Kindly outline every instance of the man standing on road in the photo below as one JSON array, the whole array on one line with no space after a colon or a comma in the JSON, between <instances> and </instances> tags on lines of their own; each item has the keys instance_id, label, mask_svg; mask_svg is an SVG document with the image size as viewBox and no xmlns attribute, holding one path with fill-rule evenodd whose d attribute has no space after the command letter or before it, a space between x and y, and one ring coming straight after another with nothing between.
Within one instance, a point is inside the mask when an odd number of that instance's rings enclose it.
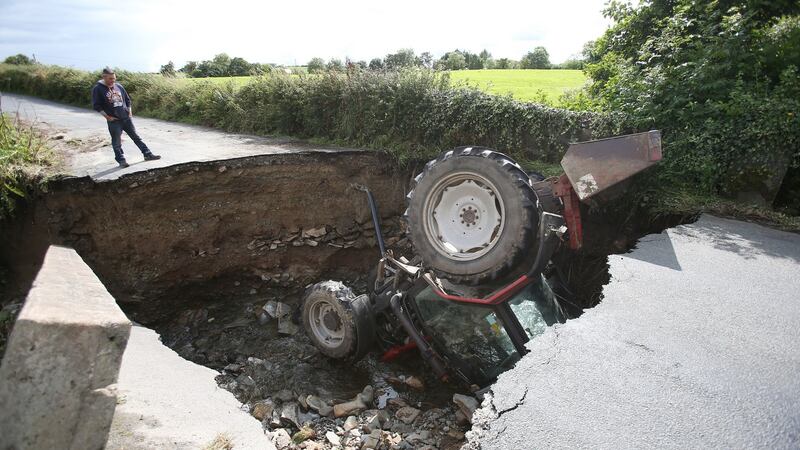
<instances>
[{"instance_id":1,"label":"man standing on road","mask_svg":"<svg viewBox=\"0 0 800 450\"><path fill-rule=\"evenodd\" d=\"M158 155L154 155L137 134L131 118L132 116L131 99L123 86L116 82L116 76L113 70L107 67L102 70L102 79L97 82L92 91L92 101L94 109L106 118L111 137L115 158L121 168L125 168L129 166L125 159L121 144L121 135L124 130L141 151L145 161L157 160L162 158Z\"/></svg>"}]
</instances>

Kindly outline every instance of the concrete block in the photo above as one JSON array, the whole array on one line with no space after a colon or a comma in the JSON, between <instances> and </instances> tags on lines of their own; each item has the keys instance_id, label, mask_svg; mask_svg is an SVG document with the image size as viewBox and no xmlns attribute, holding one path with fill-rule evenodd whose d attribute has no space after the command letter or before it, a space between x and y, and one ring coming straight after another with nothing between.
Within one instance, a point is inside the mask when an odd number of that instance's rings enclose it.
<instances>
[{"instance_id":1,"label":"concrete block","mask_svg":"<svg viewBox=\"0 0 800 450\"><path fill-rule=\"evenodd\" d=\"M104 448L116 404L115 386L123 354L132 325L97 277L74 250L51 245L12 331L0 371L0 449L26 449L43 448L100 449Z\"/></svg>"}]
</instances>

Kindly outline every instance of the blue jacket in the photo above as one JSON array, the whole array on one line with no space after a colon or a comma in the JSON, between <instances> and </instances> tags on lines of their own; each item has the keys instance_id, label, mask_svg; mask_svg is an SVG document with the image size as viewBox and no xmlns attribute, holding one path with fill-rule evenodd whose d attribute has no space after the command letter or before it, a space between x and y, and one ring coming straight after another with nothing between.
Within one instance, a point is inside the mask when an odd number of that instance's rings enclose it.
<instances>
[{"instance_id":1,"label":"blue jacket","mask_svg":"<svg viewBox=\"0 0 800 450\"><path fill-rule=\"evenodd\" d=\"M131 100L128 94L122 85L116 83L110 88L101 80L94 85L92 92L92 100L93 108L98 112L102 111L106 114L121 119L126 119L130 117L129 110L131 106Z\"/></svg>"}]
</instances>

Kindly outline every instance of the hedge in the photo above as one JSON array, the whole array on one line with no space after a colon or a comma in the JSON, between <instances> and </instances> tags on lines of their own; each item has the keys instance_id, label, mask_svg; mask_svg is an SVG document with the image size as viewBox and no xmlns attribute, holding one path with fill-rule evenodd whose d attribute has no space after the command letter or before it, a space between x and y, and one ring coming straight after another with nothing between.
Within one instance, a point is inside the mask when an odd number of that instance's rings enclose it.
<instances>
[{"instance_id":1,"label":"hedge","mask_svg":"<svg viewBox=\"0 0 800 450\"><path fill-rule=\"evenodd\" d=\"M318 139L347 145L390 151L400 159L428 157L442 150L461 145L483 145L506 152L519 159L554 163L559 161L570 142L610 136L630 131L619 114L571 111L486 94L475 89L453 86L446 76L423 70L410 70L401 72L357 71L345 74L305 75L295 76L279 73L255 77L243 87L228 83L165 78L159 75L118 72L118 79L131 95L136 115L210 126L229 131L268 135L279 135ZM99 72L88 72L56 66L22 66L0 65L0 89L35 96L89 108L91 87L100 77Z\"/></svg>"}]
</instances>

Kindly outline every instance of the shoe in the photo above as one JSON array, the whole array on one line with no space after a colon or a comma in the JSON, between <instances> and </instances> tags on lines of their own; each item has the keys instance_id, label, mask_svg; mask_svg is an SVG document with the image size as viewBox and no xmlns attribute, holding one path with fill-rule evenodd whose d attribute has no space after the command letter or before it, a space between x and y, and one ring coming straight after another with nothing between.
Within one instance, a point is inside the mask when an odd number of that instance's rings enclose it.
<instances>
[{"instance_id":1,"label":"shoe","mask_svg":"<svg viewBox=\"0 0 800 450\"><path fill-rule=\"evenodd\" d=\"M157 160L161 159L161 156L150 153L151 154L144 155L144 160L146 161L150 161Z\"/></svg>"},{"instance_id":2,"label":"shoe","mask_svg":"<svg viewBox=\"0 0 800 450\"><path fill-rule=\"evenodd\" d=\"M120 168L125 168L129 167L129 164L124 160L118 162Z\"/></svg>"}]
</instances>

